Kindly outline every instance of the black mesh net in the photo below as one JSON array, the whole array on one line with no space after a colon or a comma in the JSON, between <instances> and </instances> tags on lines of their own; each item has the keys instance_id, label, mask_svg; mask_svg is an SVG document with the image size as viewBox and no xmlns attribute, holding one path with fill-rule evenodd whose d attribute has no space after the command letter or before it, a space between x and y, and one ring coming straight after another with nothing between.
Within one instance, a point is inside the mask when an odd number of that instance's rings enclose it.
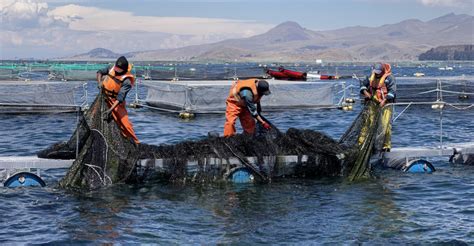
<instances>
[{"instance_id":1,"label":"black mesh net","mask_svg":"<svg viewBox=\"0 0 474 246\"><path fill-rule=\"evenodd\" d=\"M68 142L64 142L56 144L38 153L38 157L60 159L76 159L66 175L60 182L61 187L80 190L87 189L91 190L116 183L127 182L137 182L139 177L134 173L139 154L137 145L122 136L116 123L112 120L104 120L102 114L107 108L102 95L98 95L91 107L81 121L75 132ZM79 149L77 159L76 156L76 144L79 143ZM76 139L79 135L79 141Z\"/></svg>"},{"instance_id":2,"label":"black mesh net","mask_svg":"<svg viewBox=\"0 0 474 246\"><path fill-rule=\"evenodd\" d=\"M191 180L195 182L205 182L223 180L235 164L224 164L230 158L238 159L241 165L249 169L259 181L266 182L282 176L285 167L279 166L277 160L279 156L298 156L298 163L292 169L291 176L304 177L323 177L346 176L351 180L368 177L369 173L368 163L373 147L377 121L369 120L370 110L375 110L376 105L366 106L339 142L317 131L290 128L283 134L275 127L267 131L257 124L257 134L252 136L240 134L229 138L213 136L194 141L185 141L177 144L156 146L145 144L136 145L121 135L120 130L114 121L104 121L101 114L107 109L103 97L99 95L68 142L56 144L38 153L39 157L47 158L76 159L67 174L60 182L61 187L76 189L93 189L117 183L125 182L134 183L157 178L177 182ZM157 173L153 166L143 165L145 159L152 163L156 159L162 159L167 169ZM370 130L362 144L358 144L359 136L364 123ZM223 160L224 165L213 166L207 165L208 158L217 158ZM189 171L189 160L198 161L197 170ZM257 159L256 164L250 164L246 157L253 157ZM79 142L79 153L76 157L76 142ZM304 162L300 161L303 156L307 158Z\"/></svg>"},{"instance_id":3,"label":"black mesh net","mask_svg":"<svg viewBox=\"0 0 474 246\"><path fill-rule=\"evenodd\" d=\"M350 181L353 181L357 179L366 178L370 176L370 158L375 151L376 150L380 150L383 143L383 139L377 137L377 133L381 131L380 122L381 109L375 102L369 101L348 129L343 135L340 140L339 143L345 146L353 148L354 153L351 164L348 167L347 176Z\"/></svg>"}]
</instances>

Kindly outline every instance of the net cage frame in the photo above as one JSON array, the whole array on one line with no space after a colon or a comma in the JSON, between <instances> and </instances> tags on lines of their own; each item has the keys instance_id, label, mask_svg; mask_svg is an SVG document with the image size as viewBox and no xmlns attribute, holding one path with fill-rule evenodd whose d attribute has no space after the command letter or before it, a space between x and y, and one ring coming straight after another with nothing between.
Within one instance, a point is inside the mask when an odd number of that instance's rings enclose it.
<instances>
[{"instance_id":1,"label":"net cage frame","mask_svg":"<svg viewBox=\"0 0 474 246\"><path fill-rule=\"evenodd\" d=\"M452 103L458 103L459 96L464 95L474 97L474 76L466 76L435 77L396 77L397 96L396 101L406 103L413 103L417 102L424 103L429 103L433 101L444 101Z\"/></svg>"},{"instance_id":2,"label":"net cage frame","mask_svg":"<svg viewBox=\"0 0 474 246\"><path fill-rule=\"evenodd\" d=\"M79 112L88 107L88 99L87 82L78 81L65 83L66 82L50 81L0 81L0 87L3 91L0 95L0 114L50 113L70 113ZM55 101L51 98L56 98L56 102L49 103L48 101ZM82 90L82 94L77 94L77 90ZM28 91L24 91L25 87L29 89Z\"/></svg>"},{"instance_id":3,"label":"net cage frame","mask_svg":"<svg viewBox=\"0 0 474 246\"><path fill-rule=\"evenodd\" d=\"M141 106L161 111L174 113L183 112L202 114L221 114L225 112L226 107L225 102L229 93L230 88L234 80L204 80L166 81L160 80L144 81L140 79L136 83L135 103ZM349 94L349 90L352 89L353 85L347 85L347 81L329 82L299 81L267 80L270 84L271 95L262 98L262 105L264 105L265 111L278 111L294 109L330 109L339 108ZM146 98L142 100L138 94L139 86L146 88ZM295 98L296 102L306 100L305 104L292 102L281 97L284 94L289 98ZM173 100L167 100L170 96L160 96L160 93L165 94L172 94L179 95L179 98L174 97ZM324 103L318 103L313 101L318 100L318 97L324 97ZM307 97L317 90L318 95L312 98ZM285 88L293 88L299 89L292 92ZM212 103L214 106L203 107L203 105L211 105ZM324 88L327 93L319 91ZM206 96L211 99L203 99ZM314 91L307 91L308 88Z\"/></svg>"}]
</instances>

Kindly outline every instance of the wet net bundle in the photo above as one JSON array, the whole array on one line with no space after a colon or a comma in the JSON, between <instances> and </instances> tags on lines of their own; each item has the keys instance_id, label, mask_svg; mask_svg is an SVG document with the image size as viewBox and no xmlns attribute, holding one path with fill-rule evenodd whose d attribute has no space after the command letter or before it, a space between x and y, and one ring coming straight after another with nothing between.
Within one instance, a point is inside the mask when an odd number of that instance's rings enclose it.
<instances>
[{"instance_id":1,"label":"wet net bundle","mask_svg":"<svg viewBox=\"0 0 474 246\"><path fill-rule=\"evenodd\" d=\"M85 116L81 121L75 132L69 141L55 144L47 149L39 152L38 156L43 158L66 159L75 159L67 174L60 182L61 187L80 190L85 189L91 190L117 183L126 182L136 182L136 177L135 172L139 154L138 148L135 144L121 136L119 126L112 120L108 119L104 119L102 114L107 108L105 101L100 93Z\"/></svg>"},{"instance_id":2,"label":"wet net bundle","mask_svg":"<svg viewBox=\"0 0 474 246\"><path fill-rule=\"evenodd\" d=\"M308 130L290 129L283 134L275 129L266 133L258 124L255 136L239 135L230 138L210 137L194 141L185 141L177 144L156 146L144 144L136 145L122 136L116 122L102 119L102 114L106 109L104 99L99 95L69 141L54 145L38 154L42 158L63 158L76 159L65 177L60 183L62 187L81 190L88 190L123 182L135 183L154 178L154 169L137 165L141 160L164 160L167 169L160 174L160 179L182 182L188 180L196 182L204 182L224 180L228 171L237 165L219 165L216 169L206 162L211 158L219 159L225 164L228 159L235 158L263 182L284 176L286 167L278 165L278 157L283 156L297 156L299 160L306 156L306 160L297 162L290 176L303 177L324 177L347 176L351 180L368 177L369 171L368 161L373 149L377 125L376 114L368 114L372 106L367 106L339 142L319 132ZM370 129L361 144L359 135L364 124ZM189 160L197 162L197 167L190 173ZM257 158L256 164L250 164L249 157ZM76 144L78 147L76 157Z\"/></svg>"},{"instance_id":3,"label":"wet net bundle","mask_svg":"<svg viewBox=\"0 0 474 246\"><path fill-rule=\"evenodd\" d=\"M368 101L362 110L352 124L346 131L338 142L346 146L350 146L356 150L352 160L353 161L350 166L350 171L348 171L348 179L351 181L361 178L370 176L370 159L372 154L381 150L384 139L382 136L386 129L383 129L381 122L381 117L382 111L378 105L372 101Z\"/></svg>"}]
</instances>

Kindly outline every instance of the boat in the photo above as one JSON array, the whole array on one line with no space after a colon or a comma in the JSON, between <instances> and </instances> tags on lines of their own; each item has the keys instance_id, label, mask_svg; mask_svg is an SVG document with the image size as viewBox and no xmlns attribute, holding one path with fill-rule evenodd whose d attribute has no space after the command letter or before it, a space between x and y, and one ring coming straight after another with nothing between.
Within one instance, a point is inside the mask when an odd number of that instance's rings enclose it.
<instances>
[{"instance_id":1,"label":"boat","mask_svg":"<svg viewBox=\"0 0 474 246\"><path fill-rule=\"evenodd\" d=\"M320 74L317 72L308 72L307 75L307 79L310 80L334 80L339 79L339 77L334 75Z\"/></svg>"},{"instance_id":2,"label":"boat","mask_svg":"<svg viewBox=\"0 0 474 246\"><path fill-rule=\"evenodd\" d=\"M267 74L276 79L281 80L287 80L289 79L287 75L281 72L269 69L267 69L266 72Z\"/></svg>"},{"instance_id":3,"label":"boat","mask_svg":"<svg viewBox=\"0 0 474 246\"><path fill-rule=\"evenodd\" d=\"M285 67L280 67L279 66L278 71L269 69L266 69L266 73L272 77L276 79L285 80L292 80L305 81L308 73L295 71L287 69L283 68Z\"/></svg>"}]
</instances>

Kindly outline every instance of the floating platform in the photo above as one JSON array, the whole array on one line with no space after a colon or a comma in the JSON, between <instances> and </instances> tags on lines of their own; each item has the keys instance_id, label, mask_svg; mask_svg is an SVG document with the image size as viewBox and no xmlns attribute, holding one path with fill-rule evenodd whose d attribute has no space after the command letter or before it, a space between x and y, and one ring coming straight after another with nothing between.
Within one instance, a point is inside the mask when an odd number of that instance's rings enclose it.
<instances>
[{"instance_id":1,"label":"floating platform","mask_svg":"<svg viewBox=\"0 0 474 246\"><path fill-rule=\"evenodd\" d=\"M66 160L44 159L33 156L26 156L22 157L0 157L0 180L7 179L19 170L24 171L32 172L36 171L37 175L40 176L40 170L55 169L67 169L73 164L74 160ZM263 162L254 157L246 157L246 162L256 168L263 173L271 171L273 177L281 177L294 175L298 166L304 167L309 159L307 155L298 156L296 155L287 155L289 156L263 157ZM217 176L222 170L226 170L223 178L227 178L231 177L234 171L247 168L239 158L219 158L211 157L197 160L191 159L185 164L187 176L192 177L200 170L206 170L210 173L215 173ZM137 162L139 172L142 170L154 170L154 174L165 175L172 173L175 168L175 160L171 159L144 159ZM342 154L339 158L344 158ZM253 172L249 171L250 175Z\"/></svg>"},{"instance_id":2,"label":"floating platform","mask_svg":"<svg viewBox=\"0 0 474 246\"><path fill-rule=\"evenodd\" d=\"M445 145L441 147L406 147L392 148L390 152L387 152L382 154L378 154L372 158L382 160L384 166L397 169L405 169L410 162L416 159L422 158L439 157L452 157L456 155L474 155L474 142L467 142L465 143L450 143Z\"/></svg>"}]
</instances>

